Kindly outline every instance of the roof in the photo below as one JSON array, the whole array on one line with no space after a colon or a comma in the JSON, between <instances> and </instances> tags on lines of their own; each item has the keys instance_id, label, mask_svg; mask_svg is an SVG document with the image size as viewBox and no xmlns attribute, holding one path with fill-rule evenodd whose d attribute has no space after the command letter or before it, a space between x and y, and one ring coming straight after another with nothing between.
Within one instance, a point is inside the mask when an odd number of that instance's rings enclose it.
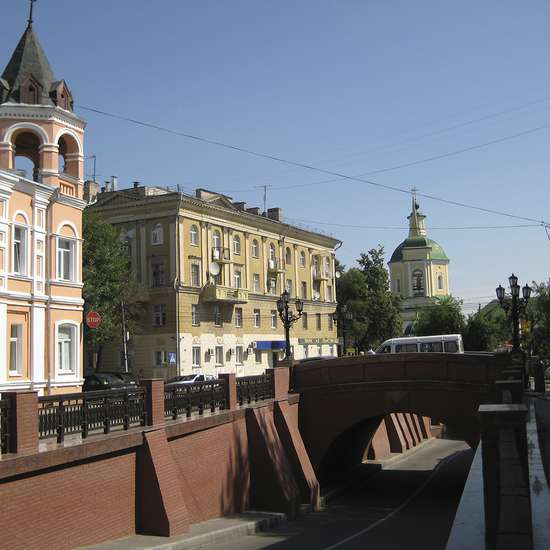
<instances>
[{"instance_id":1,"label":"roof","mask_svg":"<svg viewBox=\"0 0 550 550\"><path fill-rule=\"evenodd\" d=\"M7 101L19 102L19 88L26 78L30 76L37 80L42 87L43 103L53 105L49 95L55 80L52 69L32 25L29 24L24 32L1 77L9 84L9 92L7 97Z\"/></svg>"},{"instance_id":2,"label":"roof","mask_svg":"<svg viewBox=\"0 0 550 550\"><path fill-rule=\"evenodd\" d=\"M410 248L431 248L430 259L437 260L449 261L449 260L442 247L435 241L425 236L416 236L414 237L410 237L404 240L394 251L389 262L390 263L398 262L403 260L403 250Z\"/></svg>"}]
</instances>

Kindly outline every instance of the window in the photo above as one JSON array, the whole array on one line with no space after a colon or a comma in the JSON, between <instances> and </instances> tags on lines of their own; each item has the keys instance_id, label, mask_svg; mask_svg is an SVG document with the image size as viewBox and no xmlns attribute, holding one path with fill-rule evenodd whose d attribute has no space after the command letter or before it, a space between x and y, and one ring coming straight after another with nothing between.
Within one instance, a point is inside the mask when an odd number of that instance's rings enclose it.
<instances>
[{"instance_id":1,"label":"window","mask_svg":"<svg viewBox=\"0 0 550 550\"><path fill-rule=\"evenodd\" d=\"M319 358L320 357L322 356L322 345L318 345L317 348Z\"/></svg>"},{"instance_id":2,"label":"window","mask_svg":"<svg viewBox=\"0 0 550 550\"><path fill-rule=\"evenodd\" d=\"M236 346L235 350L236 360L236 364L241 366L244 362L244 355L243 346Z\"/></svg>"},{"instance_id":3,"label":"window","mask_svg":"<svg viewBox=\"0 0 550 550\"><path fill-rule=\"evenodd\" d=\"M276 286L276 278L268 278L268 293L273 295L276 294L277 291Z\"/></svg>"},{"instance_id":4,"label":"window","mask_svg":"<svg viewBox=\"0 0 550 550\"><path fill-rule=\"evenodd\" d=\"M317 330L321 330L322 326L321 313L316 313L316 326Z\"/></svg>"},{"instance_id":5,"label":"window","mask_svg":"<svg viewBox=\"0 0 550 550\"><path fill-rule=\"evenodd\" d=\"M166 325L166 304L154 304L153 307L153 325L158 327Z\"/></svg>"},{"instance_id":6,"label":"window","mask_svg":"<svg viewBox=\"0 0 550 550\"><path fill-rule=\"evenodd\" d=\"M26 262L27 240L27 231L25 228L18 226L14 226L13 239L13 271L17 274L26 274L27 268Z\"/></svg>"},{"instance_id":7,"label":"window","mask_svg":"<svg viewBox=\"0 0 550 550\"><path fill-rule=\"evenodd\" d=\"M327 321L328 321L327 325L329 329L329 330L334 329L335 322L334 319L334 315L333 313L329 313L328 315L327 313Z\"/></svg>"},{"instance_id":8,"label":"window","mask_svg":"<svg viewBox=\"0 0 550 550\"><path fill-rule=\"evenodd\" d=\"M68 281L74 281L75 277L74 260L75 256L74 252L75 248L75 241L67 239L58 239L57 262L57 276L59 280Z\"/></svg>"},{"instance_id":9,"label":"window","mask_svg":"<svg viewBox=\"0 0 550 550\"><path fill-rule=\"evenodd\" d=\"M412 282L413 292L414 296L422 296L424 295L423 272L419 269L415 269L412 274Z\"/></svg>"},{"instance_id":10,"label":"window","mask_svg":"<svg viewBox=\"0 0 550 550\"><path fill-rule=\"evenodd\" d=\"M288 247L287 246L285 253L285 261L287 266L292 264L292 253L290 248Z\"/></svg>"},{"instance_id":11,"label":"window","mask_svg":"<svg viewBox=\"0 0 550 550\"><path fill-rule=\"evenodd\" d=\"M215 326L222 326L222 319L220 306L216 304L213 311L214 323Z\"/></svg>"},{"instance_id":12,"label":"window","mask_svg":"<svg viewBox=\"0 0 550 550\"><path fill-rule=\"evenodd\" d=\"M302 280L301 287L301 295L302 299L307 299L307 282L303 281Z\"/></svg>"},{"instance_id":13,"label":"window","mask_svg":"<svg viewBox=\"0 0 550 550\"><path fill-rule=\"evenodd\" d=\"M257 240L255 238L252 242L252 256L256 258L260 257L259 256L259 245Z\"/></svg>"},{"instance_id":14,"label":"window","mask_svg":"<svg viewBox=\"0 0 550 550\"><path fill-rule=\"evenodd\" d=\"M423 342L425 343L420 343L420 352L442 352L443 350L443 346L442 342Z\"/></svg>"},{"instance_id":15,"label":"window","mask_svg":"<svg viewBox=\"0 0 550 550\"><path fill-rule=\"evenodd\" d=\"M199 244L199 236L198 229L196 225L192 225L190 229L190 239L191 245L198 246Z\"/></svg>"},{"instance_id":16,"label":"window","mask_svg":"<svg viewBox=\"0 0 550 550\"><path fill-rule=\"evenodd\" d=\"M58 326L57 343L57 347L58 351L57 356L57 369L59 373L76 373L76 334L77 330L76 326L66 324Z\"/></svg>"},{"instance_id":17,"label":"window","mask_svg":"<svg viewBox=\"0 0 550 550\"><path fill-rule=\"evenodd\" d=\"M303 346L304 350L304 358L308 358L309 352L308 354L309 348L308 344Z\"/></svg>"},{"instance_id":18,"label":"window","mask_svg":"<svg viewBox=\"0 0 550 550\"><path fill-rule=\"evenodd\" d=\"M328 257L325 257L323 261L324 275L325 277L329 277L331 269L330 268L330 261Z\"/></svg>"},{"instance_id":19,"label":"window","mask_svg":"<svg viewBox=\"0 0 550 550\"><path fill-rule=\"evenodd\" d=\"M238 289L242 288L242 275L241 271L236 269L234 272L234 287Z\"/></svg>"},{"instance_id":20,"label":"window","mask_svg":"<svg viewBox=\"0 0 550 550\"><path fill-rule=\"evenodd\" d=\"M233 250L235 255L240 255L241 251L241 241L239 236L237 235L235 235L233 241Z\"/></svg>"},{"instance_id":21,"label":"window","mask_svg":"<svg viewBox=\"0 0 550 550\"><path fill-rule=\"evenodd\" d=\"M235 308L235 326L238 328L242 328L243 324L243 309L241 308Z\"/></svg>"},{"instance_id":22,"label":"window","mask_svg":"<svg viewBox=\"0 0 550 550\"><path fill-rule=\"evenodd\" d=\"M200 324L200 314L199 305L197 304L192 304L191 309L192 307L192 325L195 326L199 326Z\"/></svg>"},{"instance_id":23,"label":"window","mask_svg":"<svg viewBox=\"0 0 550 550\"><path fill-rule=\"evenodd\" d=\"M308 314L305 312L303 312L302 317L302 327L305 329L309 328L308 327Z\"/></svg>"},{"instance_id":24,"label":"window","mask_svg":"<svg viewBox=\"0 0 550 550\"><path fill-rule=\"evenodd\" d=\"M151 262L152 276L152 287L157 287L164 286L165 282L164 260L156 260Z\"/></svg>"},{"instance_id":25,"label":"window","mask_svg":"<svg viewBox=\"0 0 550 550\"><path fill-rule=\"evenodd\" d=\"M320 298L320 292L321 288L320 285L320 281L313 281L313 290L312 295L313 293L312 299L315 300L319 300Z\"/></svg>"},{"instance_id":26,"label":"window","mask_svg":"<svg viewBox=\"0 0 550 550\"><path fill-rule=\"evenodd\" d=\"M254 273L253 276L253 291L256 292L260 292L260 276L258 273Z\"/></svg>"},{"instance_id":27,"label":"window","mask_svg":"<svg viewBox=\"0 0 550 550\"><path fill-rule=\"evenodd\" d=\"M213 234L213 248L217 249L221 248L221 239L220 232L217 230L215 230Z\"/></svg>"},{"instance_id":28,"label":"window","mask_svg":"<svg viewBox=\"0 0 550 550\"><path fill-rule=\"evenodd\" d=\"M12 374L22 374L22 341L23 325L19 324L12 324L10 328L10 347L9 351L10 355L9 360L9 369Z\"/></svg>"},{"instance_id":29,"label":"window","mask_svg":"<svg viewBox=\"0 0 550 550\"><path fill-rule=\"evenodd\" d=\"M255 353L255 363L257 364L261 364L262 362L262 354L260 350L256 350Z\"/></svg>"},{"instance_id":30,"label":"window","mask_svg":"<svg viewBox=\"0 0 550 550\"><path fill-rule=\"evenodd\" d=\"M443 276L440 272L438 275L438 290L443 290Z\"/></svg>"},{"instance_id":31,"label":"window","mask_svg":"<svg viewBox=\"0 0 550 550\"><path fill-rule=\"evenodd\" d=\"M277 311L275 310L271 310L270 314L271 320L271 327L272 329L276 329L277 327Z\"/></svg>"},{"instance_id":32,"label":"window","mask_svg":"<svg viewBox=\"0 0 550 550\"><path fill-rule=\"evenodd\" d=\"M200 265L196 262L192 262L190 266L191 270L191 285L196 287L200 287L201 286L201 282Z\"/></svg>"},{"instance_id":33,"label":"window","mask_svg":"<svg viewBox=\"0 0 550 550\"><path fill-rule=\"evenodd\" d=\"M446 353L458 353L459 350L457 342L453 341L446 341L448 342L444 342L444 349Z\"/></svg>"},{"instance_id":34,"label":"window","mask_svg":"<svg viewBox=\"0 0 550 550\"><path fill-rule=\"evenodd\" d=\"M162 225L159 223L155 225L154 226L151 232L151 244L154 245L159 245L163 244L163 230Z\"/></svg>"},{"instance_id":35,"label":"window","mask_svg":"<svg viewBox=\"0 0 550 550\"><path fill-rule=\"evenodd\" d=\"M276 260L276 256L275 245L272 243L271 242L269 249L269 259L274 262Z\"/></svg>"},{"instance_id":36,"label":"window","mask_svg":"<svg viewBox=\"0 0 550 550\"><path fill-rule=\"evenodd\" d=\"M293 298L293 283L292 279L287 279L286 282L286 290L291 298L292 296Z\"/></svg>"},{"instance_id":37,"label":"window","mask_svg":"<svg viewBox=\"0 0 550 550\"><path fill-rule=\"evenodd\" d=\"M253 314L253 318L254 326L255 328L259 328L261 325L261 320L260 309L254 309Z\"/></svg>"},{"instance_id":38,"label":"window","mask_svg":"<svg viewBox=\"0 0 550 550\"><path fill-rule=\"evenodd\" d=\"M306 258L305 253L306 252L302 251L300 253L300 267L305 267L306 263Z\"/></svg>"},{"instance_id":39,"label":"window","mask_svg":"<svg viewBox=\"0 0 550 550\"><path fill-rule=\"evenodd\" d=\"M327 301L332 302L333 302L333 287L329 285L327 285Z\"/></svg>"},{"instance_id":40,"label":"window","mask_svg":"<svg viewBox=\"0 0 550 550\"><path fill-rule=\"evenodd\" d=\"M167 352L164 350L158 350L154 352L154 356L155 366L157 367L161 367L166 365L167 361Z\"/></svg>"},{"instance_id":41,"label":"window","mask_svg":"<svg viewBox=\"0 0 550 550\"><path fill-rule=\"evenodd\" d=\"M400 279L397 279L396 282L396 290L397 292L401 292L401 283Z\"/></svg>"},{"instance_id":42,"label":"window","mask_svg":"<svg viewBox=\"0 0 550 550\"><path fill-rule=\"evenodd\" d=\"M193 346L192 349L192 368L199 368L201 364L201 347L199 346Z\"/></svg>"},{"instance_id":43,"label":"window","mask_svg":"<svg viewBox=\"0 0 550 550\"><path fill-rule=\"evenodd\" d=\"M396 353L398 353L417 352L418 351L416 343L413 343L409 344L396 344L395 349Z\"/></svg>"},{"instance_id":44,"label":"window","mask_svg":"<svg viewBox=\"0 0 550 550\"><path fill-rule=\"evenodd\" d=\"M216 346L215 349L215 367L219 367L223 366L224 360L224 350L223 346Z\"/></svg>"}]
</instances>

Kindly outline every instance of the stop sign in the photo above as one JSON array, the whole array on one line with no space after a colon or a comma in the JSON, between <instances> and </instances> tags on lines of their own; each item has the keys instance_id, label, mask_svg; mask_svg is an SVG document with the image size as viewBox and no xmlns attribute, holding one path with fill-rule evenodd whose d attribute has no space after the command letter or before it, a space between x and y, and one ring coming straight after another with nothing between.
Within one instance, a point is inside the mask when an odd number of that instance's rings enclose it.
<instances>
[{"instance_id":1,"label":"stop sign","mask_svg":"<svg viewBox=\"0 0 550 550\"><path fill-rule=\"evenodd\" d=\"M99 313L95 311L89 311L86 316L85 321L87 325L90 329L94 329L98 327L101 323L101 317Z\"/></svg>"}]
</instances>

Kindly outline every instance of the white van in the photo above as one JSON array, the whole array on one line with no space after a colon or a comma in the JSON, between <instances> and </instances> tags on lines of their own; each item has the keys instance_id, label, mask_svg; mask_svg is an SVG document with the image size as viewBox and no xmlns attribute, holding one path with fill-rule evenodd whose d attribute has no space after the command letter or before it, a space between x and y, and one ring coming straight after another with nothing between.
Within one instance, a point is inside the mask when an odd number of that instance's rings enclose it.
<instances>
[{"instance_id":1,"label":"white van","mask_svg":"<svg viewBox=\"0 0 550 550\"><path fill-rule=\"evenodd\" d=\"M453 334L449 335L439 335L429 336L409 337L393 338L385 341L376 350L376 354L390 353L438 352L453 353L464 353L462 338L461 334Z\"/></svg>"}]
</instances>

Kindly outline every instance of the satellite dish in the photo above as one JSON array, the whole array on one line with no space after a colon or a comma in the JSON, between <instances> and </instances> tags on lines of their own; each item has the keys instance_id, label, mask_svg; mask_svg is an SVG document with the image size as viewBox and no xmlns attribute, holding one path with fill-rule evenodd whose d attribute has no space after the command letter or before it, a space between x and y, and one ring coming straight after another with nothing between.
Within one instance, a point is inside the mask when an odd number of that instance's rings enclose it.
<instances>
[{"instance_id":1,"label":"satellite dish","mask_svg":"<svg viewBox=\"0 0 550 550\"><path fill-rule=\"evenodd\" d=\"M213 276L215 277L216 276L220 273L220 266L219 264L215 262L211 262L209 268L209 273Z\"/></svg>"},{"instance_id":2,"label":"satellite dish","mask_svg":"<svg viewBox=\"0 0 550 550\"><path fill-rule=\"evenodd\" d=\"M341 276L341 273L338 271L336 271L335 276L338 280Z\"/></svg>"}]
</instances>

